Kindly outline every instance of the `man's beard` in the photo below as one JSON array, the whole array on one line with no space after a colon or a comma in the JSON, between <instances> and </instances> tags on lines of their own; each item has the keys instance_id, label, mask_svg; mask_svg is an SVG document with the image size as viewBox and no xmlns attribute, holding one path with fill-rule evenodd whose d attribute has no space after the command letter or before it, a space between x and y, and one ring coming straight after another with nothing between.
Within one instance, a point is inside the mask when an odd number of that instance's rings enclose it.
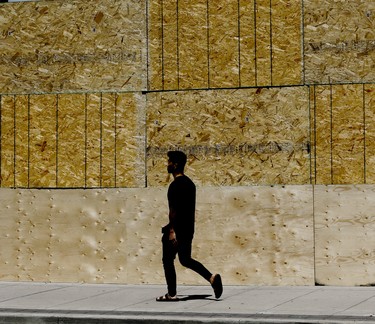
<instances>
[{"instance_id":1,"label":"man's beard","mask_svg":"<svg viewBox=\"0 0 375 324\"><path fill-rule=\"evenodd\" d=\"M173 165L169 165L168 167L167 165L167 170L169 174L171 174L175 171L175 167Z\"/></svg>"}]
</instances>

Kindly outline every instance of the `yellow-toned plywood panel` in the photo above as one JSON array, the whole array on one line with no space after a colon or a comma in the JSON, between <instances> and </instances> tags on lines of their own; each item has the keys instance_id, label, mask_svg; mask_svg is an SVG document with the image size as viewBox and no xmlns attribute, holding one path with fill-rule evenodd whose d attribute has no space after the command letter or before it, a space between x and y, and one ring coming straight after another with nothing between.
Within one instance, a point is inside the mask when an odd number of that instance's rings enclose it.
<instances>
[{"instance_id":1,"label":"yellow-toned plywood panel","mask_svg":"<svg viewBox=\"0 0 375 324\"><path fill-rule=\"evenodd\" d=\"M29 108L29 96L16 96L15 99L15 186L20 187L28 187L28 183L29 157L28 158L29 151Z\"/></svg>"},{"instance_id":2,"label":"yellow-toned plywood panel","mask_svg":"<svg viewBox=\"0 0 375 324\"><path fill-rule=\"evenodd\" d=\"M158 90L163 89L162 79L163 69L163 22L162 11L163 9L162 4L163 0L150 0L148 6L148 19L149 23L148 28L148 54L149 58L148 79L148 89L153 90Z\"/></svg>"},{"instance_id":3,"label":"yellow-toned plywood panel","mask_svg":"<svg viewBox=\"0 0 375 324\"><path fill-rule=\"evenodd\" d=\"M309 133L309 115L308 102L309 94L306 87L288 88L180 92L158 93L149 94L147 110L148 186L166 185L165 162L168 149L183 149L189 156L188 170L201 184L226 185L308 183L310 166L308 149Z\"/></svg>"},{"instance_id":4,"label":"yellow-toned plywood panel","mask_svg":"<svg viewBox=\"0 0 375 324\"><path fill-rule=\"evenodd\" d=\"M302 14L301 5L302 1L289 0L287 1L273 1L271 9L272 42L272 85L301 84L302 80L302 53L301 28Z\"/></svg>"},{"instance_id":5,"label":"yellow-toned plywood panel","mask_svg":"<svg viewBox=\"0 0 375 324\"><path fill-rule=\"evenodd\" d=\"M14 96L2 96L1 99L1 187L13 187L15 184L15 167L14 165L15 155L15 97Z\"/></svg>"},{"instance_id":6,"label":"yellow-toned plywood panel","mask_svg":"<svg viewBox=\"0 0 375 324\"><path fill-rule=\"evenodd\" d=\"M370 185L350 185L342 186L315 186L314 202L315 220L316 282L325 285L341 285L346 286L374 284L375 268L373 247L375 243L373 233L375 229L375 187Z\"/></svg>"},{"instance_id":7,"label":"yellow-toned plywood panel","mask_svg":"<svg viewBox=\"0 0 375 324\"><path fill-rule=\"evenodd\" d=\"M115 187L115 167L116 147L115 143L116 129L115 117L116 113L116 94L110 93L102 94L101 109L101 177L101 186L106 187Z\"/></svg>"},{"instance_id":8,"label":"yellow-toned plywood panel","mask_svg":"<svg viewBox=\"0 0 375 324\"><path fill-rule=\"evenodd\" d=\"M365 174L365 182L371 184L375 184L375 87L372 83L371 85L364 85L364 98L365 120L365 164L366 171Z\"/></svg>"},{"instance_id":9,"label":"yellow-toned plywood panel","mask_svg":"<svg viewBox=\"0 0 375 324\"><path fill-rule=\"evenodd\" d=\"M207 46L208 42L207 23L207 0L189 0L187 1L179 2L178 18L179 58L179 87L183 89L196 88L208 88L208 63Z\"/></svg>"},{"instance_id":10,"label":"yellow-toned plywood panel","mask_svg":"<svg viewBox=\"0 0 375 324\"><path fill-rule=\"evenodd\" d=\"M363 85L339 85L332 87L332 157L333 184L349 184L364 183L364 112L363 101Z\"/></svg>"},{"instance_id":11,"label":"yellow-toned plywood panel","mask_svg":"<svg viewBox=\"0 0 375 324\"><path fill-rule=\"evenodd\" d=\"M375 76L373 66L373 62L375 58L374 44L375 34L375 3L372 1L363 1L359 0L349 1L332 1L322 0L316 1L308 0L304 2L304 45L305 79L307 83L364 82L370 82L374 80Z\"/></svg>"},{"instance_id":12,"label":"yellow-toned plywood panel","mask_svg":"<svg viewBox=\"0 0 375 324\"><path fill-rule=\"evenodd\" d=\"M3 249L0 265L0 280L8 280L66 282L149 284L165 284L161 256L161 227L168 222L166 188L145 188L141 189L78 189L52 190L17 190L4 189L0 196L0 220L7 225L0 228L0 239ZM212 271L221 273L226 284L310 285L314 283L313 247L312 188L308 186L257 187L212 187L198 188L197 197L196 231L192 254ZM189 284L206 283L189 270L182 268L176 259L179 282Z\"/></svg>"},{"instance_id":13,"label":"yellow-toned plywood panel","mask_svg":"<svg viewBox=\"0 0 375 324\"><path fill-rule=\"evenodd\" d=\"M86 166L85 176L86 180L86 187L99 187L101 179L101 110L101 94L86 94L86 114L87 118L86 123L86 156L85 154Z\"/></svg>"},{"instance_id":14,"label":"yellow-toned plywood panel","mask_svg":"<svg viewBox=\"0 0 375 324\"><path fill-rule=\"evenodd\" d=\"M144 144L145 134L145 122L144 117L146 105L146 96L139 93L122 93L117 95L116 108L116 183L116 187L145 187L145 148Z\"/></svg>"},{"instance_id":15,"label":"yellow-toned plywood panel","mask_svg":"<svg viewBox=\"0 0 375 324\"><path fill-rule=\"evenodd\" d=\"M10 93L19 93L26 92L30 93L93 90L142 90L146 88L146 3L142 1L126 0L84 1L76 0L68 2L53 1L47 2L26 2L0 6L0 13L3 29L1 36L0 76L1 92Z\"/></svg>"},{"instance_id":16,"label":"yellow-toned plywood panel","mask_svg":"<svg viewBox=\"0 0 375 324\"><path fill-rule=\"evenodd\" d=\"M209 21L209 63L210 67L209 74L209 86L212 88L216 88L235 87L239 85L239 52L238 47L239 41L238 18L238 1L232 0L210 0L208 9Z\"/></svg>"},{"instance_id":17,"label":"yellow-toned plywood panel","mask_svg":"<svg viewBox=\"0 0 375 324\"><path fill-rule=\"evenodd\" d=\"M56 187L56 147L57 135L56 131L57 117L57 95L34 95L30 97L30 127L29 132L30 136L29 143L30 156L29 161L29 187Z\"/></svg>"},{"instance_id":18,"label":"yellow-toned plywood panel","mask_svg":"<svg viewBox=\"0 0 375 324\"><path fill-rule=\"evenodd\" d=\"M178 89L179 78L178 53L178 21L177 17L178 9L178 0L169 0L167 1L162 1L163 25L163 40L162 38L163 46L163 69L162 73L163 81L163 89L167 90L170 89Z\"/></svg>"},{"instance_id":19,"label":"yellow-toned plywood panel","mask_svg":"<svg viewBox=\"0 0 375 324\"><path fill-rule=\"evenodd\" d=\"M57 187L84 187L85 183L85 141L86 137L85 130L85 94L65 94L58 96L58 149L57 164L58 176Z\"/></svg>"},{"instance_id":20,"label":"yellow-toned plywood panel","mask_svg":"<svg viewBox=\"0 0 375 324\"><path fill-rule=\"evenodd\" d=\"M270 21L271 13L270 0L257 0L256 3L256 47L256 85L259 86L272 85L271 48L271 26Z\"/></svg>"},{"instance_id":21,"label":"yellow-toned plywood panel","mask_svg":"<svg viewBox=\"0 0 375 324\"><path fill-rule=\"evenodd\" d=\"M333 180L332 177L332 121L331 92L331 86L313 86L313 99L312 103L314 110L314 122L313 126L315 137L315 146L313 147L315 158L314 165L315 183L320 184L331 184Z\"/></svg>"},{"instance_id":22,"label":"yellow-toned plywood panel","mask_svg":"<svg viewBox=\"0 0 375 324\"><path fill-rule=\"evenodd\" d=\"M240 40L240 86L254 86L256 83L255 58L256 60L255 51L255 23L254 4L255 0L243 0L239 2L239 10L240 16L239 16Z\"/></svg>"}]
</instances>

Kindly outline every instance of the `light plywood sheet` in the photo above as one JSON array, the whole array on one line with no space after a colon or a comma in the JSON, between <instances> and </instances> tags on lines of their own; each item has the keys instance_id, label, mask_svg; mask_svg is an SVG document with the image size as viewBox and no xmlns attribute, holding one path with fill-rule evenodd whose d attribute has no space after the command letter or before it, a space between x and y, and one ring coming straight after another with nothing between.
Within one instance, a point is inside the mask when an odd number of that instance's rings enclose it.
<instances>
[{"instance_id":1,"label":"light plywood sheet","mask_svg":"<svg viewBox=\"0 0 375 324\"><path fill-rule=\"evenodd\" d=\"M0 209L0 217L3 225L0 231L0 239L3 249L0 265L0 280L59 282L116 283L143 284L165 284L161 258L161 228L168 220L166 188L146 188L141 189L41 190L2 189ZM284 187L198 187L197 199L196 233L193 248L193 256L206 265L210 271L222 273L225 284L313 285L312 186L289 186ZM203 279L184 268L176 261L179 284L206 284Z\"/></svg>"},{"instance_id":2,"label":"light plywood sheet","mask_svg":"<svg viewBox=\"0 0 375 324\"><path fill-rule=\"evenodd\" d=\"M336 186L315 186L314 198L316 257L316 283L327 285L341 285L346 286L374 284L375 267L373 247L375 243L373 233L375 229L375 216L374 212L375 202L375 189L373 185L341 185Z\"/></svg>"}]
</instances>

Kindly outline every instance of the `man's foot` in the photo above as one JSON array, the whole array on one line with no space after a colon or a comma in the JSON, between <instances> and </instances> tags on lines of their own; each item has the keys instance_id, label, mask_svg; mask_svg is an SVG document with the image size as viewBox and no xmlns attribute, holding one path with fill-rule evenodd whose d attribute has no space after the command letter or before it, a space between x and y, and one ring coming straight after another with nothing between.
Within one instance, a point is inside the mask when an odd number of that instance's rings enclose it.
<instances>
[{"instance_id":1,"label":"man's foot","mask_svg":"<svg viewBox=\"0 0 375 324\"><path fill-rule=\"evenodd\" d=\"M217 299L221 297L223 290L222 282L220 274L218 274L214 275L211 285L214 290L215 296Z\"/></svg>"},{"instance_id":2,"label":"man's foot","mask_svg":"<svg viewBox=\"0 0 375 324\"><path fill-rule=\"evenodd\" d=\"M171 296L167 293L166 295L162 296L156 298L156 301L161 302L174 302L179 301L179 299L176 294L176 296Z\"/></svg>"}]
</instances>

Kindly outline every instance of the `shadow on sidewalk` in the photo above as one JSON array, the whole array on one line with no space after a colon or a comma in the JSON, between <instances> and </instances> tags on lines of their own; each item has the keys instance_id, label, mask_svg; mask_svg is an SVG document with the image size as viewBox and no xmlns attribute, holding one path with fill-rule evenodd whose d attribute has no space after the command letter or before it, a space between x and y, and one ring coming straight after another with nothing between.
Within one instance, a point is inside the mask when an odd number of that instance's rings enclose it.
<instances>
[{"instance_id":1,"label":"shadow on sidewalk","mask_svg":"<svg viewBox=\"0 0 375 324\"><path fill-rule=\"evenodd\" d=\"M201 294L196 294L194 295L189 295L181 297L179 297L180 302L181 301L196 300L215 300L217 299L211 298L207 298L212 296L213 295Z\"/></svg>"}]
</instances>

